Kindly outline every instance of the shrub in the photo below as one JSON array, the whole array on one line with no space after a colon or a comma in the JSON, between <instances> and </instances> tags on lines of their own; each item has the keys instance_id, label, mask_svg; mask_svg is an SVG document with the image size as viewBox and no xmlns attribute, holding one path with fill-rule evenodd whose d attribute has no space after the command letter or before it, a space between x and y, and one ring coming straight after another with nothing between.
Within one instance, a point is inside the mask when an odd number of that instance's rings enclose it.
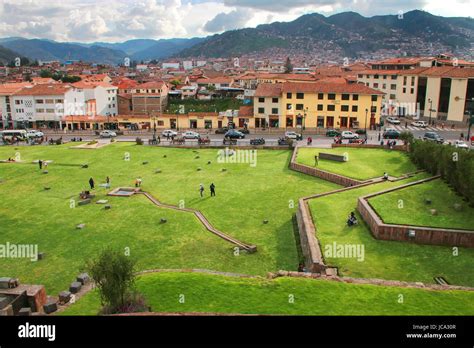
<instances>
[{"instance_id":1,"label":"shrub","mask_svg":"<svg viewBox=\"0 0 474 348\"><path fill-rule=\"evenodd\" d=\"M136 141L136 145L143 145L144 143L144 141L139 137L138 137L134 140Z\"/></svg>"}]
</instances>

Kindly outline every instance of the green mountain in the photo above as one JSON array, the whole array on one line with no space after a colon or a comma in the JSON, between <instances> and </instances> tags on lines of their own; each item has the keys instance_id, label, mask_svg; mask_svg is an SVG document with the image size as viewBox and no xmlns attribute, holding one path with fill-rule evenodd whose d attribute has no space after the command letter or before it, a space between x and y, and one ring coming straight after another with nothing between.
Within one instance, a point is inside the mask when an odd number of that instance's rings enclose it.
<instances>
[{"instance_id":1,"label":"green mountain","mask_svg":"<svg viewBox=\"0 0 474 348\"><path fill-rule=\"evenodd\" d=\"M21 57L22 55L9 49L2 46L0 46L0 62L3 64L7 64L14 60L17 57Z\"/></svg>"},{"instance_id":2,"label":"green mountain","mask_svg":"<svg viewBox=\"0 0 474 348\"><path fill-rule=\"evenodd\" d=\"M251 28L230 31L209 37L202 42L179 53L179 57L226 57L264 51L270 49L284 48L298 52L309 53L316 49L340 52L352 57L382 49L397 49L403 46L405 51L416 52L421 49L424 44L435 44L448 48L470 48L474 40L474 18L450 18L435 16L423 11L416 10L406 13L402 16L396 15L365 17L353 12L346 12L327 17L316 13L305 15L291 22L278 22Z\"/></svg>"}]
</instances>

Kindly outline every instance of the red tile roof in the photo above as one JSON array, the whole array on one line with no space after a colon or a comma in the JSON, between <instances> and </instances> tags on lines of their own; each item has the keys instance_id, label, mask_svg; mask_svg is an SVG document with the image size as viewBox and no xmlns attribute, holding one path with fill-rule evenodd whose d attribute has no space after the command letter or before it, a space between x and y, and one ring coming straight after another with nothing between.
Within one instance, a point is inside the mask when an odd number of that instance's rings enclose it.
<instances>
[{"instance_id":1,"label":"red tile roof","mask_svg":"<svg viewBox=\"0 0 474 348\"><path fill-rule=\"evenodd\" d=\"M253 106L241 106L239 110L239 117L253 117L254 115L254 113Z\"/></svg>"},{"instance_id":2,"label":"red tile roof","mask_svg":"<svg viewBox=\"0 0 474 348\"><path fill-rule=\"evenodd\" d=\"M40 96L45 95L62 95L72 88L74 88L68 84L40 84L30 87L26 87L15 93L14 95L22 96L31 95L36 95Z\"/></svg>"},{"instance_id":3,"label":"red tile roof","mask_svg":"<svg viewBox=\"0 0 474 348\"><path fill-rule=\"evenodd\" d=\"M282 84L262 83L258 85L258 86L255 93L255 97L280 97L282 93Z\"/></svg>"}]
</instances>

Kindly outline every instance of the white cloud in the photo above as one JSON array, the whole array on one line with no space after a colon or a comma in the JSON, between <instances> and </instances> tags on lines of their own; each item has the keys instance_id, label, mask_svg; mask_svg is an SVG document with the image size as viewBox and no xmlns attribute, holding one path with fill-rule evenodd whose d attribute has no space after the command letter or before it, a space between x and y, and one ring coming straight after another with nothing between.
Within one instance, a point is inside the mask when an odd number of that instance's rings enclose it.
<instances>
[{"instance_id":1,"label":"white cloud","mask_svg":"<svg viewBox=\"0 0 474 348\"><path fill-rule=\"evenodd\" d=\"M434 14L452 16L474 16L474 0L386 0L382 1L374 0L61 0L0 0L0 37L19 36L30 38L38 37L63 41L123 41L135 38L162 38L203 36L216 32L248 26L253 27L258 25L275 21L291 21L305 13L316 12L328 15L338 12L352 10L367 16L379 14L396 14L400 11L408 11L414 9L424 9Z\"/></svg>"}]
</instances>

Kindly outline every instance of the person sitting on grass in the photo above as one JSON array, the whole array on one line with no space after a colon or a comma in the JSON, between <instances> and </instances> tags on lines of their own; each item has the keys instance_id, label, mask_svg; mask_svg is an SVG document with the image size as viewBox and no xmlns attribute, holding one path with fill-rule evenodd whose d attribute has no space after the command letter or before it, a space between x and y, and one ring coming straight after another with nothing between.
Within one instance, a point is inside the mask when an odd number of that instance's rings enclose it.
<instances>
[{"instance_id":1,"label":"person sitting on grass","mask_svg":"<svg viewBox=\"0 0 474 348\"><path fill-rule=\"evenodd\" d=\"M356 217L354 212L351 212L349 217L347 221L347 225L350 227L351 227L358 224L358 221Z\"/></svg>"},{"instance_id":2,"label":"person sitting on grass","mask_svg":"<svg viewBox=\"0 0 474 348\"><path fill-rule=\"evenodd\" d=\"M388 174L386 171L383 176L383 180L388 180L389 178Z\"/></svg>"}]
</instances>

